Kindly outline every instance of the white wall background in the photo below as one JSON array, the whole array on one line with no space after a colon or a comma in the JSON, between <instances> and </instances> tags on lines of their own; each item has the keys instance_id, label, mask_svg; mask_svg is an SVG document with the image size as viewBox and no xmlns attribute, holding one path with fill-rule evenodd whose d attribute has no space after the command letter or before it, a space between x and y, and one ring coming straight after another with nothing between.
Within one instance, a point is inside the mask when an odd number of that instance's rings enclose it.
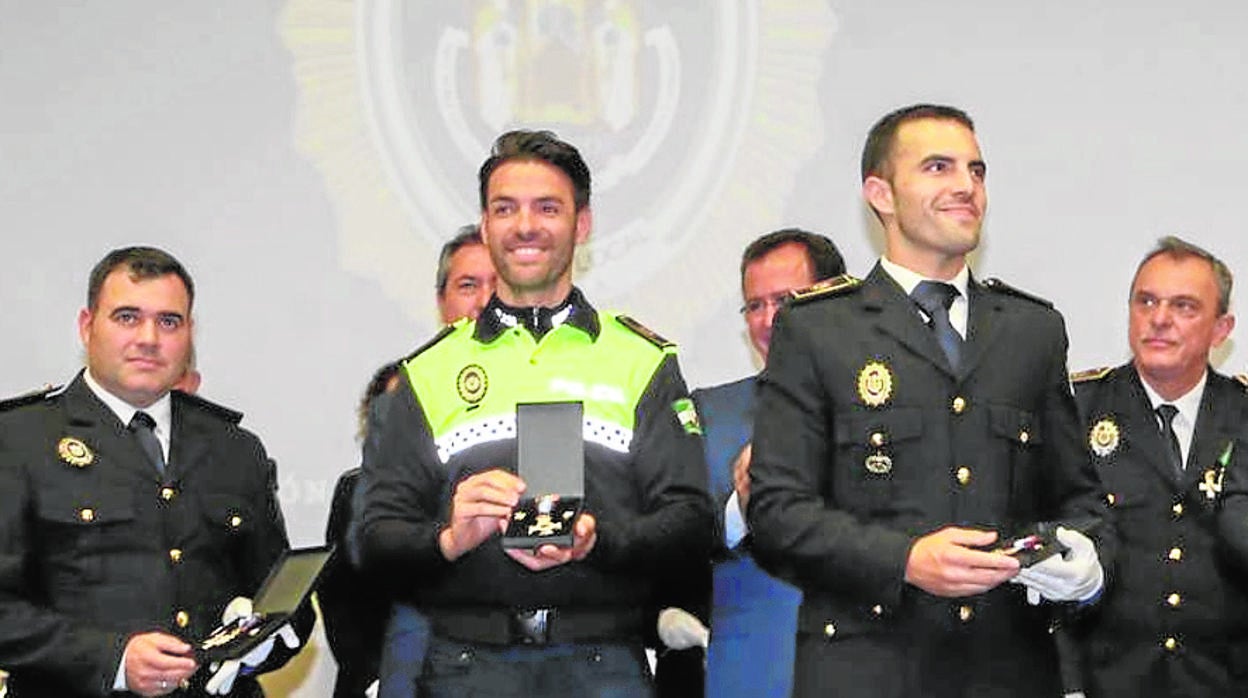
<instances>
[{"instance_id":1,"label":"white wall background","mask_svg":"<svg viewBox=\"0 0 1248 698\"><path fill-rule=\"evenodd\" d=\"M1073 2L776 0L639 1L223 0L0 1L0 395L14 394L71 377L81 361L74 324L90 266L112 247L137 243L161 245L183 259L197 280L197 339L206 396L243 410L281 466L283 502L295 544L319 542L337 473L358 463L353 407L372 369L424 341L435 328L432 289L436 247L457 225L475 217L475 171L495 133L514 125L548 126L581 146L595 172L595 239L578 277L597 305L627 310L683 346L683 364L691 386L722 382L755 370L740 318L736 263L742 246L763 231L794 224L830 234L857 274L866 274L882 245L858 194L857 159L866 129L886 110L919 100L960 104L974 115L990 170L988 224L975 269L1053 300L1068 318L1072 369L1125 359L1126 289L1134 264L1159 236L1176 232L1210 248L1238 271L1248 270L1241 226L1248 144L1242 116L1248 112L1248 8L1231 0ZM286 674L281 694L323 696L333 673L327 651L317 646ZM1222 371L1244 371L1244 354L1233 344L1217 356Z\"/></svg>"}]
</instances>

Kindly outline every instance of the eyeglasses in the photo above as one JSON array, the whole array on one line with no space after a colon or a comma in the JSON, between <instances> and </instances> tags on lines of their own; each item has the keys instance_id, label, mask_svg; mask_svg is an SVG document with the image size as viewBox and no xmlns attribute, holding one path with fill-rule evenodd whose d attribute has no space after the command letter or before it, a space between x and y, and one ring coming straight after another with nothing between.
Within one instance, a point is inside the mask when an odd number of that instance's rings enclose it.
<instances>
[{"instance_id":1,"label":"eyeglasses","mask_svg":"<svg viewBox=\"0 0 1248 698\"><path fill-rule=\"evenodd\" d=\"M769 309L778 310L782 307L787 304L790 296L788 291L784 291L764 296L747 299L744 304L739 308L739 312L747 317L752 316L757 316L765 312Z\"/></svg>"}]
</instances>

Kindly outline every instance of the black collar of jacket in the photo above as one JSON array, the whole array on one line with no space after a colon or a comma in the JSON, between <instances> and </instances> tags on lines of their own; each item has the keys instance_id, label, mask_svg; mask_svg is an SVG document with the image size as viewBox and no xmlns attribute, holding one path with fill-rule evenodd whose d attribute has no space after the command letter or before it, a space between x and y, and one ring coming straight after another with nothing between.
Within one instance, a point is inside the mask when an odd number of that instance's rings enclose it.
<instances>
[{"instance_id":1,"label":"black collar of jacket","mask_svg":"<svg viewBox=\"0 0 1248 698\"><path fill-rule=\"evenodd\" d=\"M568 297L562 302L551 308L513 308L503 303L496 295L492 296L478 318L473 335L475 340L484 343L489 343L495 340L506 330L515 325L522 325L527 327L531 318L542 318L547 320L566 309L571 311L564 323L582 330L594 340L598 338L601 329L599 323L597 313L577 287L573 287Z\"/></svg>"}]
</instances>

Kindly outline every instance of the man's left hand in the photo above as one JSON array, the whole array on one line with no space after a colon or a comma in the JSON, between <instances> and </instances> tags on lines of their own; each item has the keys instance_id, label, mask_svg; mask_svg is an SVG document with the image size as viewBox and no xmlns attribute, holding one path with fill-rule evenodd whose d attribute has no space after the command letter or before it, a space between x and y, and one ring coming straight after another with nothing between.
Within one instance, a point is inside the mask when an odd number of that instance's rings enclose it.
<instances>
[{"instance_id":1,"label":"man's left hand","mask_svg":"<svg viewBox=\"0 0 1248 698\"><path fill-rule=\"evenodd\" d=\"M531 571L543 571L557 566L584 559L593 548L596 541L596 521L590 513L580 513L573 527L573 543L571 547L559 547L549 544L540 546L534 550L509 549L505 551L508 556Z\"/></svg>"},{"instance_id":2,"label":"man's left hand","mask_svg":"<svg viewBox=\"0 0 1248 698\"><path fill-rule=\"evenodd\" d=\"M248 675L267 659L273 648L276 636L290 649L298 649L300 642L298 636L291 625L287 622L276 633L263 641L240 659L231 659L218 663L214 662L209 668L212 674L205 686L205 691L211 695L225 695L230 693L239 674ZM223 610L222 623L227 625L252 614L253 608L251 600L245 597L237 597Z\"/></svg>"},{"instance_id":3,"label":"man's left hand","mask_svg":"<svg viewBox=\"0 0 1248 698\"><path fill-rule=\"evenodd\" d=\"M1077 530L1058 527L1055 537L1069 549L1061 555L1054 555L1021 571L1010 581L1027 586L1028 602L1035 606L1042 599L1058 602L1071 601L1082 602L1094 598L1103 587L1104 573L1092 541Z\"/></svg>"}]
</instances>

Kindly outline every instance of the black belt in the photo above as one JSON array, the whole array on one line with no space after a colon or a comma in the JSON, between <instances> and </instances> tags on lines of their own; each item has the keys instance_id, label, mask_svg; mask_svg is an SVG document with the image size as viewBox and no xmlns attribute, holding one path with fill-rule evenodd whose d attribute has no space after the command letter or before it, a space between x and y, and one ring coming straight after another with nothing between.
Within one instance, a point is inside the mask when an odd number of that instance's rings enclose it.
<instances>
[{"instance_id":1,"label":"black belt","mask_svg":"<svg viewBox=\"0 0 1248 698\"><path fill-rule=\"evenodd\" d=\"M597 609L593 610L552 608L509 610L470 607L458 608L426 609L435 634L455 640L494 645L540 645L584 642L595 640L622 640L640 637L643 631L642 613L638 610L620 609Z\"/></svg>"}]
</instances>

